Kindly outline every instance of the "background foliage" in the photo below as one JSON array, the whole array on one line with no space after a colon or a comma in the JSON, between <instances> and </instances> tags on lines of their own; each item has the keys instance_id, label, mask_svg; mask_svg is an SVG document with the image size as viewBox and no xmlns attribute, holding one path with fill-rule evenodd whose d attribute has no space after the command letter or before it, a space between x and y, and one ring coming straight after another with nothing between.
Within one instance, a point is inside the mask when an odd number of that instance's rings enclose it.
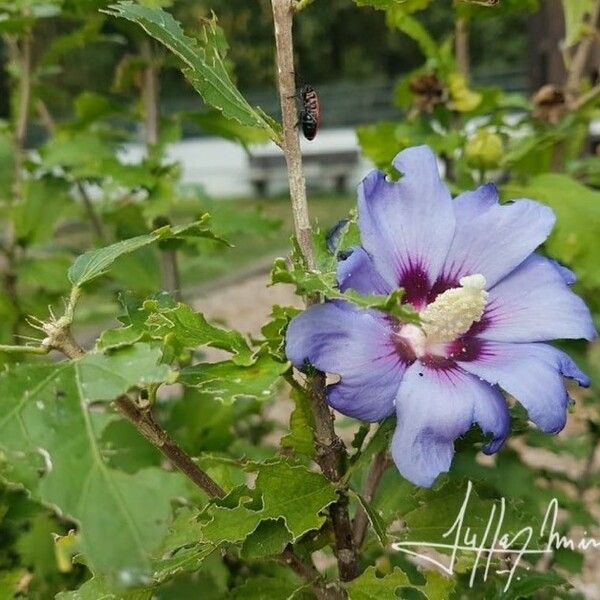
<instances>
[{"instance_id":1,"label":"background foliage","mask_svg":"<svg viewBox=\"0 0 600 600\"><path fill-rule=\"evenodd\" d=\"M570 429L556 438L539 434L513 406L514 441L489 463L476 454L483 440L476 430L460 441L453 469L430 490L417 489L399 476L386 455L393 422L370 426L339 418L335 422L346 444L339 478L331 477L313 443L315 419L306 390L283 355L283 334L297 308L277 305L256 339L211 321L184 302L205 279L281 245L290 232L290 218L275 199L267 215L240 203L212 201L200 189L182 185L179 165L166 161L165 150L188 126L247 145L282 139L277 113L269 115L245 93L259 86L275 96L270 2L155 0L111 4L102 0L0 0L0 31L5 59L3 119L0 123L0 217L3 222L0 307L0 478L0 596L35 598L270 598L348 597L353 598L583 598L582 573L598 558L568 549L522 564L508 593L498 557L486 581L472 554L461 555L450 578L390 550L391 540L439 540L454 520L471 479L470 531L484 534L492 505L506 497L505 530L516 532L526 524L539 528L548 500L557 497L563 510L559 531L598 533L596 450L599 438L600 351L598 345L567 344L595 383L578 397ZM497 182L505 199L528 196L550 205L558 215L557 227L543 251L578 272L576 288L599 316L600 163L588 131L598 109L595 80L580 59L594 35L594 0L564 0L566 79L528 97L477 84L479 72L517 67L524 62L527 20L539 7L536 1L502 0L497 4L427 0L315 0L296 16L297 61L302 77L316 81L398 77L392 97L398 116L361 126L356 130L364 155L385 170L399 149L428 142L442 158L446 179L455 193L489 180ZM308 273L294 245L290 260L275 261L272 281L294 285L299 295L343 296L335 287L335 254L351 245L356 232L352 213L334 249L326 248L326 226L313 237L319 269ZM339 584L331 511L348 504L361 574L350 583ZM346 299L409 319L414 315L397 299L345 294ZM314 200L313 215L331 225L352 202ZM147 152L138 165L122 161L123 145L142 138ZM288 427L271 410L287 395L294 401ZM193 99L178 110L162 110L168 97ZM508 38L501 51L488 41Z\"/></svg>"}]
</instances>

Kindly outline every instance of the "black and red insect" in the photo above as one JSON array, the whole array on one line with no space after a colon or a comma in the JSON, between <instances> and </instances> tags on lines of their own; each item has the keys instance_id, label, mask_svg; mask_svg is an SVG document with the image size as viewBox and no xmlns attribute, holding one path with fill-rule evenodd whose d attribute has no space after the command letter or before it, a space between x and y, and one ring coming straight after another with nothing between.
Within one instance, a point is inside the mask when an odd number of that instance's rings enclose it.
<instances>
[{"instance_id":1,"label":"black and red insect","mask_svg":"<svg viewBox=\"0 0 600 600\"><path fill-rule=\"evenodd\" d=\"M299 115L299 125L301 126L303 134L308 141L313 140L316 136L320 125L321 117L321 112L319 98L317 93L313 87L309 85L303 85L299 93L302 103L302 108Z\"/></svg>"}]
</instances>

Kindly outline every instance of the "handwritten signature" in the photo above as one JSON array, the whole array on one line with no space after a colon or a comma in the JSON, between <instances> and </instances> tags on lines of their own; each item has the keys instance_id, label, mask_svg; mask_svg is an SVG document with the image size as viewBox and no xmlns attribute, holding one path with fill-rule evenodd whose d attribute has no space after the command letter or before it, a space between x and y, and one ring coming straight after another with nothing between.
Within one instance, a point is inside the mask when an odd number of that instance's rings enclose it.
<instances>
[{"instance_id":1,"label":"handwritten signature","mask_svg":"<svg viewBox=\"0 0 600 600\"><path fill-rule=\"evenodd\" d=\"M399 541L392 544L392 549L420 558L437 566L449 575L453 575L455 565L459 551L475 553L475 558L469 581L470 588L474 584L477 568L485 563L485 568L483 572L483 581L487 580L494 554L512 558L512 563L509 569L495 570L496 574L508 575L504 591L508 591L522 558L526 556L551 554L555 550L563 548L586 551L591 548L600 548L600 539L585 537L576 542L570 538L562 535L556 531L559 505L555 497L549 503L539 533L541 539L547 538L546 545L536 548L529 548L535 533L534 527L528 525L512 535L502 531L506 510L506 502L504 497L492 505L484 533L481 538L468 526L464 526L473 485L469 480L463 503L455 520L448 530L442 534L442 538L448 538L449 543L435 543L411 541ZM412 548L424 547L442 550L451 550L449 563L445 564L430 556L420 554Z\"/></svg>"}]
</instances>

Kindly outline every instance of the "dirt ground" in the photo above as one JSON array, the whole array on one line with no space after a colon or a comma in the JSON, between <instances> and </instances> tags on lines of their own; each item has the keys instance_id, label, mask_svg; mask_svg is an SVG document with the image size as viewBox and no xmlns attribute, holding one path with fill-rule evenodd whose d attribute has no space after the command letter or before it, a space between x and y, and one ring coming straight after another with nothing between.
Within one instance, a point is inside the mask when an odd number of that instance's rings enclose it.
<instances>
[{"instance_id":1,"label":"dirt ground","mask_svg":"<svg viewBox=\"0 0 600 600\"><path fill-rule=\"evenodd\" d=\"M259 335L260 329L268 319L271 306L275 304L302 307L302 300L294 294L291 286L283 285L269 286L269 272L252 274L238 282L227 284L220 288L214 287L205 294L200 294L193 303L194 308L203 312L209 319L213 319L252 336ZM585 557L585 567L581 576L575 579L565 574L586 600L600 600L600 547L587 550ZM549 451L527 448L524 458L533 465L555 469L559 469L572 475L582 471L584 467L583 462L569 457L558 457ZM586 493L585 499L598 525L593 531L581 532L573 532L575 540L578 535L600 539L600 489L589 489ZM292 403L284 397L269 408L269 416L285 425L288 421ZM581 416L576 413L569 416L569 423L564 433L571 435L582 430ZM224 356L219 350L208 352L208 360L219 360ZM594 463L597 469L600 462L600 448L598 447ZM512 441L511 444L520 449L524 448L518 441Z\"/></svg>"}]
</instances>

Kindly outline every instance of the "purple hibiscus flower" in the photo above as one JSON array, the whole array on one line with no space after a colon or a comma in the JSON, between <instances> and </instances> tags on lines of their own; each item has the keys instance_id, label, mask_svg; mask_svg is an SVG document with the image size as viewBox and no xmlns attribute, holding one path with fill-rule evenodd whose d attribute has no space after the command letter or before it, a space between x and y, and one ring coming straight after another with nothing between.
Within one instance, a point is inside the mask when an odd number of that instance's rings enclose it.
<instances>
[{"instance_id":1,"label":"purple hibiscus flower","mask_svg":"<svg viewBox=\"0 0 600 600\"><path fill-rule=\"evenodd\" d=\"M298 369L309 363L319 370L340 375L340 381L327 387L328 404L343 414L374 423L396 412L397 424L392 443L392 455L401 474L416 485L431 486L438 475L451 467L455 440L476 424L491 437L483 452L494 453L501 447L509 432L509 413L501 388L525 406L531 419L543 431L555 433L564 428L569 400L563 377L575 379L581 386L589 386L589 379L566 354L543 341L562 338L593 338L596 334L589 311L583 301L568 288L576 280L572 272L533 251L548 237L556 218L550 208L526 198L500 206L495 185L488 184L452 199L438 172L435 156L427 146L403 150L393 164L404 175L397 183L389 182L381 171L371 172L359 186L358 216L362 246L354 248L349 257L339 263L337 275L340 290L351 288L363 294L387 294L399 286L405 289L404 299L420 313L420 325L404 323L376 310L363 310L340 300L312 306L289 323L286 344L287 357Z\"/></svg>"}]
</instances>

